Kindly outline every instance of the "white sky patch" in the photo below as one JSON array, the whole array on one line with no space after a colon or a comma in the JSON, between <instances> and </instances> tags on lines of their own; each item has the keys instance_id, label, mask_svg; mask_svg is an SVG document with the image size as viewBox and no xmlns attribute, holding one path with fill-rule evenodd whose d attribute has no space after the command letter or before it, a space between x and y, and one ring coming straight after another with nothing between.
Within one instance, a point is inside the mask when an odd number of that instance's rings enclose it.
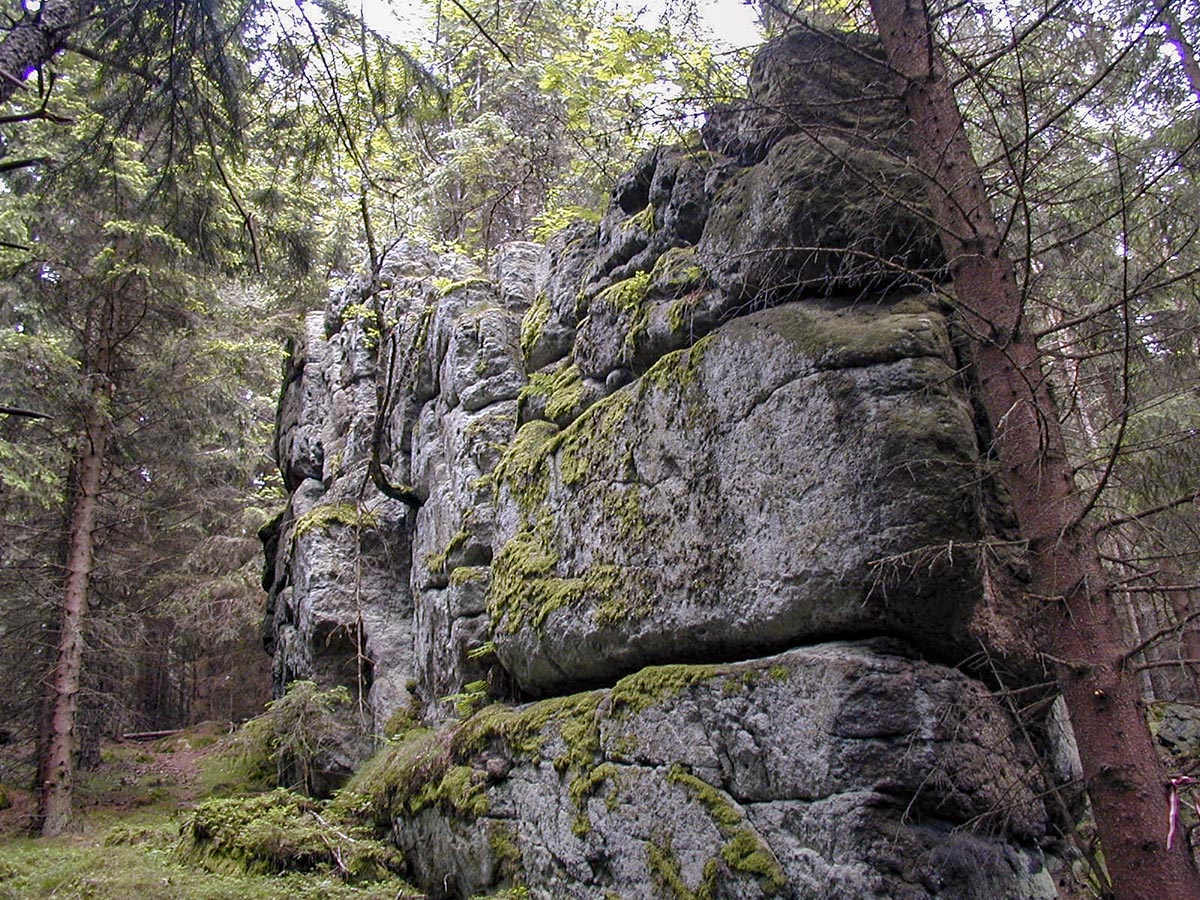
<instances>
[{"instance_id":1,"label":"white sky patch","mask_svg":"<svg viewBox=\"0 0 1200 900\"><path fill-rule=\"evenodd\" d=\"M757 14L753 7L740 0L708 0L702 3L702 18L717 41L732 47L744 47L757 45L763 41L763 34L759 26Z\"/></svg>"},{"instance_id":2,"label":"white sky patch","mask_svg":"<svg viewBox=\"0 0 1200 900\"><path fill-rule=\"evenodd\" d=\"M710 34L697 36L723 48L754 46L763 40L754 8L741 0L698 0L702 22ZM410 0L358 0L358 5L373 28L391 37L402 40L419 37L428 24L428 5ZM656 25L664 5L663 0L649 0L643 3L636 0L618 0L617 6L635 14L648 26Z\"/></svg>"},{"instance_id":3,"label":"white sky patch","mask_svg":"<svg viewBox=\"0 0 1200 900\"><path fill-rule=\"evenodd\" d=\"M402 0L359 0L359 5L369 25L378 31L390 37L401 40L414 38L420 35L427 21L427 7L421 3ZM355 4L348 3L349 8L353 9Z\"/></svg>"}]
</instances>

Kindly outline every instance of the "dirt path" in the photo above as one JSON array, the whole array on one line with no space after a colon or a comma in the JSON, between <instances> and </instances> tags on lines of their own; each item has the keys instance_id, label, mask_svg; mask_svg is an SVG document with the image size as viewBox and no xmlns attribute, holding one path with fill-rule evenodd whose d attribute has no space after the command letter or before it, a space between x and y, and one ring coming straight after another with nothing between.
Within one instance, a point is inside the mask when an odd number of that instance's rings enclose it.
<instances>
[{"instance_id":1,"label":"dirt path","mask_svg":"<svg viewBox=\"0 0 1200 900\"><path fill-rule=\"evenodd\" d=\"M105 741L102 750L102 762L95 770L80 773L76 791L75 804L80 825L86 832L89 818L107 818L106 814L166 803L176 806L190 806L203 791L201 765L217 748L218 738L224 734L224 727L215 724L195 728L151 742ZM34 792L5 785L11 806L0 811L0 835L27 830L34 820L38 804Z\"/></svg>"}]
</instances>

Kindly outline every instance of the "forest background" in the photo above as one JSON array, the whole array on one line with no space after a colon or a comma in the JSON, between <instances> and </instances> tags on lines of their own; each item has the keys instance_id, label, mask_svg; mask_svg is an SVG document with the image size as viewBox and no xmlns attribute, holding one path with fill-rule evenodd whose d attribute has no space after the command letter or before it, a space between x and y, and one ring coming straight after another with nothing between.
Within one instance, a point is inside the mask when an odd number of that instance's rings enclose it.
<instances>
[{"instance_id":1,"label":"forest background","mask_svg":"<svg viewBox=\"0 0 1200 900\"><path fill-rule=\"evenodd\" d=\"M484 258L503 240L539 238L579 216L598 217L610 183L638 152L693 126L705 101L734 92L743 54L714 55L694 21L638 23L628 9L597 3L528 4L503 10L419 4L427 26L410 43L398 44L344 3L289 5L132 3L74 26L65 51L39 69L8 103L0 161L0 376L5 404L50 417L6 416L0 422L0 666L9 689L0 700L0 720L14 746L37 736L47 674L55 661L71 517L82 459L104 434L85 625L79 740L86 765L102 734L173 727L208 718L239 720L258 712L269 697L269 660L261 649L261 557L256 531L284 502L270 449L284 348L305 310L320 308L332 284L369 274L390 242L412 236ZM0 781L21 780L17 761L6 762ZM87 438L89 414L104 420Z\"/></svg>"},{"instance_id":2,"label":"forest background","mask_svg":"<svg viewBox=\"0 0 1200 900\"><path fill-rule=\"evenodd\" d=\"M32 781L33 746L47 741L47 690L72 639L79 650L76 733L82 765L94 762L102 735L253 715L266 698L268 661L259 648L258 528L282 500L269 449L282 348L303 310L319 307L332 282L371 275L392 241L415 236L482 260L506 239L539 239L575 219L597 217L613 180L644 148L685 138L707 108L742 95L748 54L718 46L689 2L666 3L660 19L604 2L426 2L426 31L408 38L383 35L355 4L129 0L101 5L49 0L8 6L3 51L62 12L43 57L15 65L0 51L0 268L0 520L0 676L10 688L0 699L0 781ZM1015 274L1025 328L1033 334L1072 465L1111 582L1124 653L1153 719L1195 699L1200 661L1197 412L1200 407L1200 334L1197 9L1193 0L935 3L935 32ZM786 26L872 28L870 10L854 3L763 4L757 10L769 32ZM84 569L78 616L63 615Z\"/></svg>"}]
</instances>

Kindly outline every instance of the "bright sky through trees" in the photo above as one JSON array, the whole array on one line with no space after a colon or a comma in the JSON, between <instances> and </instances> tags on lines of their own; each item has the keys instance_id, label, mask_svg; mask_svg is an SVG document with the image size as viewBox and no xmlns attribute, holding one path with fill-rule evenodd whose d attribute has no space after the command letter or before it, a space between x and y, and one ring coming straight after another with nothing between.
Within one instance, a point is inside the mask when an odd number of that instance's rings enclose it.
<instances>
[{"instance_id":1,"label":"bright sky through trees","mask_svg":"<svg viewBox=\"0 0 1200 900\"><path fill-rule=\"evenodd\" d=\"M739 0L702 0L699 4L701 17L705 27L711 32L712 43L734 47L752 46L762 41L762 37L757 25L757 17L753 7ZM414 0L360 0L361 8L373 26L383 32L393 36L411 35L420 31L425 17L426 6ZM666 3L662 0L650 0L643 2L636 0L618 0L615 5L637 15L647 24L651 24L661 16Z\"/></svg>"}]
</instances>

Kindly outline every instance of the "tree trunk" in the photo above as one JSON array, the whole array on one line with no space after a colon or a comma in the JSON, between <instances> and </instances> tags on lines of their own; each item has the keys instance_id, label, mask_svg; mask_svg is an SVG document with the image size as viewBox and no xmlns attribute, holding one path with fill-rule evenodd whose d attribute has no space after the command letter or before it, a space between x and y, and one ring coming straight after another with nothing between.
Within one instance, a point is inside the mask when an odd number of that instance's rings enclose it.
<instances>
[{"instance_id":1,"label":"tree trunk","mask_svg":"<svg viewBox=\"0 0 1200 900\"><path fill-rule=\"evenodd\" d=\"M91 12L95 4L93 0L44 0L38 13L26 13L9 31L0 45L0 104L7 102L21 86L32 70L48 61L61 49L67 37Z\"/></svg>"},{"instance_id":2,"label":"tree trunk","mask_svg":"<svg viewBox=\"0 0 1200 900\"><path fill-rule=\"evenodd\" d=\"M76 463L75 492L69 519L64 594L59 623L60 632L55 666L50 678L49 727L41 762L40 811L43 835L50 836L61 834L70 823L75 772L76 726L84 644L82 628L87 609L90 578L93 566L94 530L103 469L108 421L101 404L95 402L89 405Z\"/></svg>"},{"instance_id":3,"label":"tree trunk","mask_svg":"<svg viewBox=\"0 0 1200 900\"><path fill-rule=\"evenodd\" d=\"M1165 847L1168 783L1139 704L1137 681L1124 662L1124 647L1106 575L1097 548L1095 528L1084 524L1085 502L1075 486L1054 401L1047 387L1036 343L1025 326L1024 303L949 81L934 48L935 38L924 0L870 0L889 63L904 80L906 105L913 122L915 159L925 174L932 210L952 272L983 405L993 433L1002 481L1009 492L1022 537L1028 541L1032 585L1027 601L1037 609L1043 654L1053 662L1078 740L1086 783L1115 897L1121 900L1196 900L1200 895L1200 880L1182 840L1170 852Z\"/></svg>"},{"instance_id":4,"label":"tree trunk","mask_svg":"<svg viewBox=\"0 0 1200 900\"><path fill-rule=\"evenodd\" d=\"M1195 96L1200 100L1200 63L1197 59L1194 49L1183 29L1182 24L1167 0L1159 0L1157 18L1164 30L1166 39L1175 49L1179 55L1181 64L1190 89Z\"/></svg>"}]
</instances>

